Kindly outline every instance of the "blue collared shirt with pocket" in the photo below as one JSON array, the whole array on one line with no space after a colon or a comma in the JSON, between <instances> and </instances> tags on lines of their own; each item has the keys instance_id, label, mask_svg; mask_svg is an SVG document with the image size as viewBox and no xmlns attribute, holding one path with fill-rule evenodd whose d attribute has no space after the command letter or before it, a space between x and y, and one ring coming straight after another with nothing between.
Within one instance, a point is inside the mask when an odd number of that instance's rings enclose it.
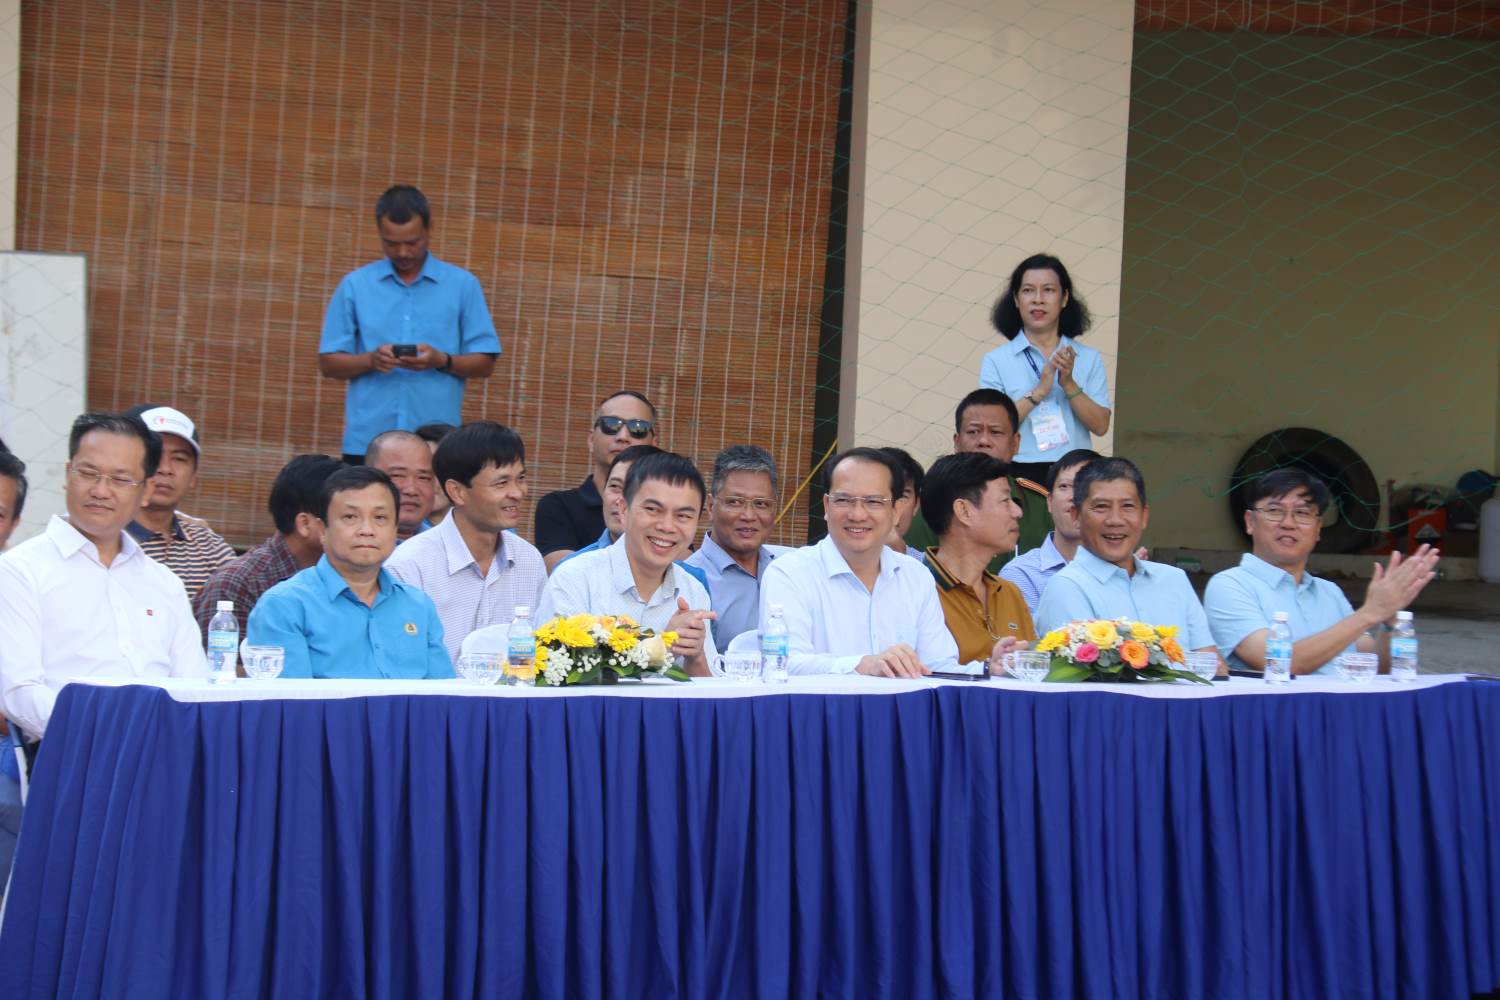
<instances>
[{"instance_id":1,"label":"blue collared shirt with pocket","mask_svg":"<svg viewBox=\"0 0 1500 1000\"><path fill-rule=\"evenodd\" d=\"M989 352L981 362L980 387L996 388L1015 400L1036 388L1046 359L1039 350L1030 344L1024 333L1018 333L1015 338ZM1051 462L1073 449L1091 447L1091 434L1074 412L1060 381L1054 378L1052 390L1046 398L1058 406L1070 437L1067 444L1044 451L1039 448L1032 426L1031 413L1021 422L1021 446L1013 459L1018 462ZM1107 378L1101 352L1063 336L1059 344L1072 347L1076 353L1073 376L1078 387L1094 402L1107 409L1111 407Z\"/></svg>"},{"instance_id":2,"label":"blue collared shirt with pocket","mask_svg":"<svg viewBox=\"0 0 1500 1000\"><path fill-rule=\"evenodd\" d=\"M1355 612L1339 586L1304 571L1298 584L1288 572L1265 561L1251 553L1245 553L1238 566L1217 573L1210 580L1205 591L1204 603L1213 637L1222 655L1232 668L1242 669L1248 666L1234 652L1235 648L1254 631L1270 628L1275 611L1286 611L1294 643L1329 628ZM1332 673L1334 668L1331 661L1313 673ZM1350 645L1345 652L1357 652L1356 646Z\"/></svg>"},{"instance_id":3,"label":"blue collared shirt with pocket","mask_svg":"<svg viewBox=\"0 0 1500 1000\"><path fill-rule=\"evenodd\" d=\"M709 534L705 534L701 546L685 560L686 568L705 574L705 582L711 596L712 609L715 613L715 636L720 653L726 651L730 643L737 635L759 628L759 596L761 581L775 558L791 550L784 546L763 545L759 548L757 575L748 574Z\"/></svg>"},{"instance_id":4,"label":"blue collared shirt with pocket","mask_svg":"<svg viewBox=\"0 0 1500 1000\"><path fill-rule=\"evenodd\" d=\"M1038 632L1043 634L1078 620L1127 618L1154 626L1177 626L1179 644L1186 650L1207 649L1215 645L1205 612L1185 573L1180 568L1136 558L1134 575L1080 546L1071 562L1056 573L1047 584L1035 613Z\"/></svg>"},{"instance_id":5,"label":"blue collared shirt with pocket","mask_svg":"<svg viewBox=\"0 0 1500 1000\"><path fill-rule=\"evenodd\" d=\"M318 353L365 353L385 344L427 344L449 355L477 353L499 354L502 348L477 277L428 253L417 279L408 286L386 258L352 271L342 279L328 305ZM343 453L363 454L374 436L391 429L411 430L427 422L461 423L464 379L435 369L416 371L398 368L386 373L370 372L350 380L346 390Z\"/></svg>"},{"instance_id":6,"label":"blue collared shirt with pocket","mask_svg":"<svg viewBox=\"0 0 1500 1000\"><path fill-rule=\"evenodd\" d=\"M433 601L420 589L401 582L382 567L378 580L379 591L373 605L365 605L324 556L314 565L269 589L260 599L248 618L247 633L250 644L280 646L285 650L284 678L452 678L454 671L443 641L443 630Z\"/></svg>"}]
</instances>

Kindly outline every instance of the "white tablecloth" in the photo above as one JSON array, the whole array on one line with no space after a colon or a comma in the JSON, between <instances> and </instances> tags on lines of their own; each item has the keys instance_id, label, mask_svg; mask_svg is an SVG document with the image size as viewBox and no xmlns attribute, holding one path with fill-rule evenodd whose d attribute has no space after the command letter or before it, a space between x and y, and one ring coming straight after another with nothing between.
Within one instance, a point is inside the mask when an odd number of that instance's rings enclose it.
<instances>
[{"instance_id":1,"label":"white tablecloth","mask_svg":"<svg viewBox=\"0 0 1500 1000\"><path fill-rule=\"evenodd\" d=\"M1169 683L1077 684L1026 683L1007 678L993 678L984 683L935 679L907 680L825 675L792 678L784 685L740 682L716 677L680 682L661 679L604 686L577 686L564 688L488 686L461 680L382 680L312 679L238 680L223 685L200 679L123 677L88 677L72 682L109 686L146 685L164 688L176 701L189 702L292 699L304 700L426 695L510 698L609 697L721 699L799 694L828 695L875 695L907 693L946 686L982 690L1038 692L1058 696L1120 696L1177 699L1243 696L1288 697L1311 693L1358 694L1395 694L1464 680L1463 675L1428 675L1400 684L1382 676L1360 685L1333 679L1302 677L1288 684L1272 685L1257 679L1235 678L1205 686L1183 681Z\"/></svg>"}]
</instances>

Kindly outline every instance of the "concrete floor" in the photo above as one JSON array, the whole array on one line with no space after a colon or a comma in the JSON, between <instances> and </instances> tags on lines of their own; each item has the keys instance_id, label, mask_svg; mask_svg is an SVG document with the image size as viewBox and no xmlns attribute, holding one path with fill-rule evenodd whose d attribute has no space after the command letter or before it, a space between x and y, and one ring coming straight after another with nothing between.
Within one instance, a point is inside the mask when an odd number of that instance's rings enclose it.
<instances>
[{"instance_id":1,"label":"concrete floor","mask_svg":"<svg viewBox=\"0 0 1500 1000\"><path fill-rule=\"evenodd\" d=\"M1412 608L1420 642L1420 671L1435 673L1488 673L1500 675L1500 585L1462 581L1436 580L1425 588ZM1356 608L1362 601L1367 581L1359 579L1335 579ZM1192 580L1200 595L1209 578L1208 574L1193 574Z\"/></svg>"}]
</instances>

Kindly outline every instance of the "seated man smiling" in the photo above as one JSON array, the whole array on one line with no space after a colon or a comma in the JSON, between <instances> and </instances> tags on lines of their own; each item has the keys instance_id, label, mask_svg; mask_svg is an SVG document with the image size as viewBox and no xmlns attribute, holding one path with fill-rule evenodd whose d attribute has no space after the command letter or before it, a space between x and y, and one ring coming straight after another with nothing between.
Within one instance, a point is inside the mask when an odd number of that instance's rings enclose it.
<instances>
[{"instance_id":1,"label":"seated man smiling","mask_svg":"<svg viewBox=\"0 0 1500 1000\"><path fill-rule=\"evenodd\" d=\"M689 675L708 676L713 643L709 595L703 585L676 561L686 554L694 539L705 496L704 479L688 458L668 452L643 456L632 463L623 488L624 511L622 536L607 548L578 555L559 564L545 585L536 620L540 624L554 617L578 614L624 615L657 632L675 631L678 637L670 651L681 660Z\"/></svg>"},{"instance_id":2,"label":"seated man smiling","mask_svg":"<svg viewBox=\"0 0 1500 1000\"><path fill-rule=\"evenodd\" d=\"M1177 627L1182 648L1197 651L1211 651L1215 647L1205 613L1185 573L1179 568L1138 558L1135 554L1150 517L1144 481L1138 467L1124 458L1101 458L1084 465L1075 475L1070 515L1077 522L1081 544L1072 561L1056 573L1047 584L1036 611L1037 632L1044 634L1077 620L1126 618L1156 626Z\"/></svg>"},{"instance_id":3,"label":"seated man smiling","mask_svg":"<svg viewBox=\"0 0 1500 1000\"><path fill-rule=\"evenodd\" d=\"M250 644L280 646L285 650L284 677L331 678L450 678L455 674L443 641L443 630L433 601L418 588L398 581L383 565L395 549L400 495L386 473L368 466L342 468L329 476L324 486L321 519L325 525L323 557L315 564L266 591L248 618L248 637Z\"/></svg>"}]
</instances>

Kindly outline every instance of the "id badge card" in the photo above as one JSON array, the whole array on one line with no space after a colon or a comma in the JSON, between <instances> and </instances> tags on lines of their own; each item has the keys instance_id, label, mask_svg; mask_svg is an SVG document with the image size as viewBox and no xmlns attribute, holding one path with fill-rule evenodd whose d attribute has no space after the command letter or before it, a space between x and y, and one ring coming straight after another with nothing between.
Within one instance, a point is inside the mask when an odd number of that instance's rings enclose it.
<instances>
[{"instance_id":1,"label":"id badge card","mask_svg":"<svg viewBox=\"0 0 1500 1000\"><path fill-rule=\"evenodd\" d=\"M1069 431L1059 406L1054 400L1048 399L1035 406L1029 415L1038 448L1043 452L1065 447L1070 443Z\"/></svg>"}]
</instances>

